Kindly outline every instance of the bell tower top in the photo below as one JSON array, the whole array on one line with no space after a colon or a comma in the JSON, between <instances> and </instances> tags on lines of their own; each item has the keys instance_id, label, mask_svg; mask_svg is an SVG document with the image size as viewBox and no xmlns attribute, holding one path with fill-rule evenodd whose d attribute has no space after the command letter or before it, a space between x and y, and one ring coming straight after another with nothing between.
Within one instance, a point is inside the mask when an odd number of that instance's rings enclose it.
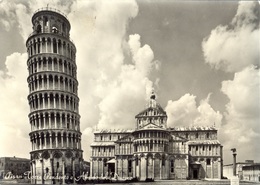
<instances>
[{"instance_id":1,"label":"bell tower top","mask_svg":"<svg viewBox=\"0 0 260 185\"><path fill-rule=\"evenodd\" d=\"M46 6L48 7L42 8L37 10L32 17L33 31L35 34L44 33L52 33L61 35L65 37L69 38L70 34L69 36L70 29L71 27L66 15L59 11L59 10Z\"/></svg>"}]
</instances>

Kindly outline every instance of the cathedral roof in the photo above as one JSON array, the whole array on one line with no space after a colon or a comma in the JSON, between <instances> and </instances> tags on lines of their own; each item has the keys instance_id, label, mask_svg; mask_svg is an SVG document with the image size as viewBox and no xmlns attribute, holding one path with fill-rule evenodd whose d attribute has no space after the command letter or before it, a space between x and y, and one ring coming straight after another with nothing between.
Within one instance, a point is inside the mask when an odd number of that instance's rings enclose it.
<instances>
[{"instance_id":1,"label":"cathedral roof","mask_svg":"<svg viewBox=\"0 0 260 185\"><path fill-rule=\"evenodd\" d=\"M156 103L155 107L149 107L142 111L138 113L135 117L136 118L140 117L149 116L145 113L148 112L151 110L155 110L159 112L158 113L156 116L167 116L166 113L160 105L161 104Z\"/></svg>"},{"instance_id":2,"label":"cathedral roof","mask_svg":"<svg viewBox=\"0 0 260 185\"><path fill-rule=\"evenodd\" d=\"M118 133L131 133L134 131L130 129L100 129L102 130L98 130L94 131L95 135L97 133L111 133L109 134Z\"/></svg>"},{"instance_id":3,"label":"cathedral roof","mask_svg":"<svg viewBox=\"0 0 260 185\"><path fill-rule=\"evenodd\" d=\"M17 157L13 156L15 157L0 157L0 159L5 159L15 161L30 161L30 159Z\"/></svg>"},{"instance_id":4,"label":"cathedral roof","mask_svg":"<svg viewBox=\"0 0 260 185\"><path fill-rule=\"evenodd\" d=\"M95 142L91 143L90 147L91 146L113 146L116 144L113 142L109 142L105 141L103 142Z\"/></svg>"},{"instance_id":5,"label":"cathedral roof","mask_svg":"<svg viewBox=\"0 0 260 185\"><path fill-rule=\"evenodd\" d=\"M141 128L140 128L137 130L135 131L149 130L164 130L165 132L166 129L157 125L153 123L149 123L145 125Z\"/></svg>"},{"instance_id":6,"label":"cathedral roof","mask_svg":"<svg viewBox=\"0 0 260 185\"><path fill-rule=\"evenodd\" d=\"M173 134L171 135L174 142L176 142L183 141L181 142L185 141L184 142L188 141L188 139L180 136L179 135L175 135Z\"/></svg>"},{"instance_id":7,"label":"cathedral roof","mask_svg":"<svg viewBox=\"0 0 260 185\"><path fill-rule=\"evenodd\" d=\"M193 141L188 141L187 144L190 145L218 145L221 143L217 140L191 140Z\"/></svg>"},{"instance_id":8,"label":"cathedral roof","mask_svg":"<svg viewBox=\"0 0 260 185\"><path fill-rule=\"evenodd\" d=\"M214 130L218 130L213 126L191 126L189 127L178 127L168 128L168 130L173 131L201 131Z\"/></svg>"}]
</instances>

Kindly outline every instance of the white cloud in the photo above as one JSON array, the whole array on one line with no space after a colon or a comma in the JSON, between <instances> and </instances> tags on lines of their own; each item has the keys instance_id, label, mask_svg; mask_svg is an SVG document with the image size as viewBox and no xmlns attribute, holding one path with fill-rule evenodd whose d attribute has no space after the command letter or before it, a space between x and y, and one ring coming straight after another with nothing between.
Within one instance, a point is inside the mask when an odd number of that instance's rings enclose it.
<instances>
[{"instance_id":1,"label":"white cloud","mask_svg":"<svg viewBox=\"0 0 260 185\"><path fill-rule=\"evenodd\" d=\"M233 72L240 71L244 68L251 64L258 65L260 60L259 56L260 48L259 39L260 41L259 22L259 7L256 2L240 2L239 5L236 16L235 16L230 24L225 26L221 25L217 26L211 33L208 38L204 38L202 45L205 59L206 63L210 64L214 68L223 70L229 72Z\"/></svg>"},{"instance_id":2,"label":"white cloud","mask_svg":"<svg viewBox=\"0 0 260 185\"><path fill-rule=\"evenodd\" d=\"M2 75L0 77L0 91L1 89L0 98L0 110L1 114L0 119L0 140L6 142L1 145L0 156L4 156L17 155L25 157L28 157L29 155L28 151L30 150L30 140L28 136L30 127L29 121L27 116L29 112L29 108L27 100L28 91L27 78L27 69L26 64L27 58L27 54L14 53L6 58L6 64L7 72L0 71Z\"/></svg>"},{"instance_id":3,"label":"white cloud","mask_svg":"<svg viewBox=\"0 0 260 185\"><path fill-rule=\"evenodd\" d=\"M260 139L260 131L259 127L260 119L260 74L259 70L252 66L251 66L244 69L243 71L236 73L233 80L226 81L222 82L222 92L227 95L230 101L226 106L227 111L225 117L227 123L223 126L222 131L223 132L221 136L225 143L225 147L229 148L236 147L242 151L242 152L239 154L245 158L259 159L260 148L256 141ZM245 150L251 151L249 155Z\"/></svg>"},{"instance_id":4,"label":"white cloud","mask_svg":"<svg viewBox=\"0 0 260 185\"><path fill-rule=\"evenodd\" d=\"M259 65L260 59L259 55L260 49L259 38L260 40L259 23L259 4L256 2L240 2L235 16L230 24L225 26L220 25L212 31L209 37L203 41L203 49L206 62L217 69L220 69L227 72L234 72L234 79L223 81L221 91L229 98L224 115L224 124L219 131L221 140L224 147L224 152L229 152L230 148L236 147L239 152L239 156L241 160L250 159L260 160L259 156L260 148L257 143L260 138L260 131L259 127L260 117L260 98L260 84Z\"/></svg>"},{"instance_id":5,"label":"white cloud","mask_svg":"<svg viewBox=\"0 0 260 185\"><path fill-rule=\"evenodd\" d=\"M235 114L237 118L238 117L245 117L250 118L250 117L254 118L259 115L259 81L260 81L259 74L259 70L254 67L255 66L251 66L246 68L242 71L237 73L236 72L233 80L223 81L222 84L222 92L228 96L230 100L230 101L227 105L227 111L231 114Z\"/></svg>"},{"instance_id":6,"label":"white cloud","mask_svg":"<svg viewBox=\"0 0 260 185\"><path fill-rule=\"evenodd\" d=\"M222 123L222 118L223 118L222 114L218 111L215 111L211 106L209 103L211 94L209 94L207 98L203 100L201 100L200 104L197 109L199 113L199 117L195 118L194 122L196 126L197 125L206 125L211 126L212 124L216 126L217 128L221 128L220 127Z\"/></svg>"},{"instance_id":7,"label":"white cloud","mask_svg":"<svg viewBox=\"0 0 260 185\"><path fill-rule=\"evenodd\" d=\"M205 99L201 101L199 106L197 108L196 101L196 96L188 94L183 95L180 99L176 101L171 101L173 100L168 101L167 105L165 109L167 113L168 117L168 119L167 123L169 127L182 126L211 126L215 125L216 127L220 127L222 119L222 115L220 112L216 111L211 107L209 103L210 95Z\"/></svg>"}]
</instances>

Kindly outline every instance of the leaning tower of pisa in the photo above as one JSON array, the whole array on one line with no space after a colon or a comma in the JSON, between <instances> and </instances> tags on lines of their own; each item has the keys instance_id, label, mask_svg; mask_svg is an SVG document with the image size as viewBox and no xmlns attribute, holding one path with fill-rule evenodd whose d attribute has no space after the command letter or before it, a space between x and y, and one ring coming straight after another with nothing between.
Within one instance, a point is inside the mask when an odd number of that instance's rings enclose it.
<instances>
[{"instance_id":1,"label":"leaning tower of pisa","mask_svg":"<svg viewBox=\"0 0 260 185\"><path fill-rule=\"evenodd\" d=\"M73 42L70 38L70 24L66 16L57 10L53 9L47 7L36 11L32 17L32 26L33 30L26 42L28 57L27 64L29 73L28 80L29 93L28 100L30 108L29 119L31 127L30 138L32 146L32 151L30 152L31 160L31 165L32 183L43 184L49 184L64 183L75 180L72 178L68 179L68 177L74 177L80 175L82 156L81 142L80 121L80 117L78 109L79 103L78 92L77 69L75 58L76 54L76 48ZM66 176L66 179L60 178Z\"/></svg>"}]
</instances>

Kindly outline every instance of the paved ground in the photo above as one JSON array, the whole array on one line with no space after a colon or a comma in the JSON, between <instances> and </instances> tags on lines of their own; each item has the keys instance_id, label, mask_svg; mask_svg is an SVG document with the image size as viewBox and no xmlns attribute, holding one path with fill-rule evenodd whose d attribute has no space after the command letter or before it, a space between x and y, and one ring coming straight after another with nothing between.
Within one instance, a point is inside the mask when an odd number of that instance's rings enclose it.
<instances>
[{"instance_id":1,"label":"paved ground","mask_svg":"<svg viewBox=\"0 0 260 185\"><path fill-rule=\"evenodd\" d=\"M213 181L202 181L196 180L198 181L192 180L187 181L169 180L161 180L163 181L147 182L129 183L117 183L101 184L104 185L109 185L113 184L118 185L155 185L230 185L230 181L229 180ZM0 185L7 184L15 184L24 185L28 185L28 183L16 183L18 182L14 180L8 181L1 181L0 179ZM260 185L260 182L256 183L257 182L240 182L240 185Z\"/></svg>"},{"instance_id":2,"label":"paved ground","mask_svg":"<svg viewBox=\"0 0 260 185\"><path fill-rule=\"evenodd\" d=\"M146 184L156 185L230 185L230 181L229 180L217 181L195 181L189 180L191 181L185 181L169 180L165 180L163 181L148 182L130 183L122 183L119 185L142 185ZM240 185L255 185L259 184L260 185L260 181L259 183L245 182L240 182ZM102 184L105 185L110 185L108 184ZM118 185L120 184L114 183Z\"/></svg>"}]
</instances>

